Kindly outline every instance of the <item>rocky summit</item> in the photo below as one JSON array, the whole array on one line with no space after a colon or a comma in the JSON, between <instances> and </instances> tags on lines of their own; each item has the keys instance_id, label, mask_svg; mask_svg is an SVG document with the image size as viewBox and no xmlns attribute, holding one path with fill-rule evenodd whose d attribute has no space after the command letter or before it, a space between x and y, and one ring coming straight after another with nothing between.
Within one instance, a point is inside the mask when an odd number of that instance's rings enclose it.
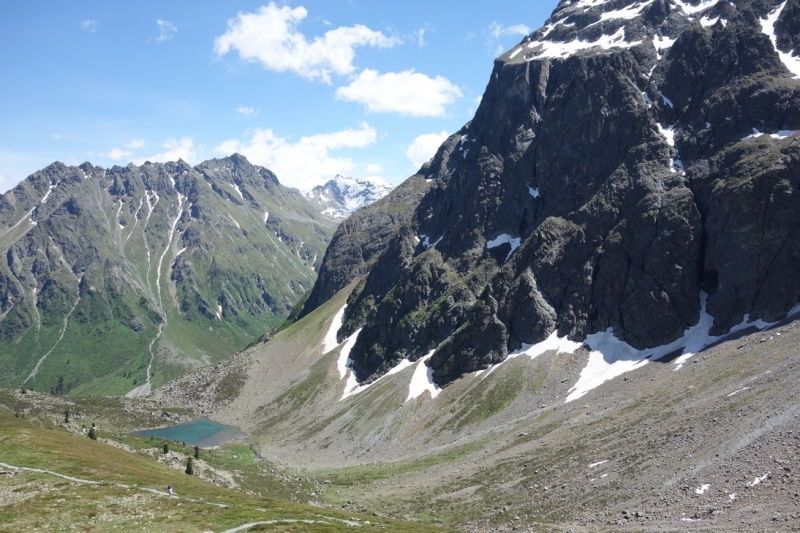
<instances>
[{"instance_id":1,"label":"rocky summit","mask_svg":"<svg viewBox=\"0 0 800 533\"><path fill-rule=\"evenodd\" d=\"M0 198L0 251L5 259L0 265L0 386L24 387L61 394L147 394L150 388L197 366L232 355L263 335L267 329L282 321L300 296L310 289L335 224L320 215L297 191L282 186L271 171L251 164L239 154L191 166L184 162L103 168L86 163L77 167L56 163L35 173Z\"/></svg>"},{"instance_id":2,"label":"rocky summit","mask_svg":"<svg viewBox=\"0 0 800 533\"><path fill-rule=\"evenodd\" d=\"M793 310L800 294L800 188L800 2L796 0L649 0L562 0L546 24L497 59L475 118L448 139L416 175L380 201L357 212L337 229L303 313L307 314L343 288L355 283L336 340L351 339L350 364L360 383L373 381L404 361L425 358L437 386L504 361L509 355L549 339L617 342L645 358L680 349L687 332L701 329L705 339L714 339L734 329L779 321Z\"/></svg>"},{"instance_id":3,"label":"rocky summit","mask_svg":"<svg viewBox=\"0 0 800 533\"><path fill-rule=\"evenodd\" d=\"M324 216L339 221L347 217L360 208L370 204L387 195L394 188L379 178L359 179L341 175L336 175L334 179L330 180L323 185L319 185L304 194L307 200L317 207Z\"/></svg>"}]
</instances>

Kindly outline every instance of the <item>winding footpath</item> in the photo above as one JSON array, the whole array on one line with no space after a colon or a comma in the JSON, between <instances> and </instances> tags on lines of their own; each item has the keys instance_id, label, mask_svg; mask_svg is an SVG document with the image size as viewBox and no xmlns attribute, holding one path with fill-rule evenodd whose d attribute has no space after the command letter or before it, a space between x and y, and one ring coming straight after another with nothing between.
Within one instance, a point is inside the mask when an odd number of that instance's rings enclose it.
<instances>
[{"instance_id":1,"label":"winding footpath","mask_svg":"<svg viewBox=\"0 0 800 533\"><path fill-rule=\"evenodd\" d=\"M333 521L341 522L352 527L359 527L362 525L355 521L329 517L323 517L328 520L290 519L278 519L246 523L223 531L222 533L234 533L245 530L258 525L266 525L287 523L329 524ZM82 484L93 485L100 485L101 482L73 477L53 471L29 467L22 467L0 462L0 466L11 471L22 471L52 475L70 481ZM174 494L170 495L168 492L146 487L133 486L121 483L112 483L112 485L122 488L129 489L135 489L168 498L209 505L221 508L229 508L227 504L218 503L188 498L182 498ZM264 511L264 509L256 509L254 510Z\"/></svg>"}]
</instances>

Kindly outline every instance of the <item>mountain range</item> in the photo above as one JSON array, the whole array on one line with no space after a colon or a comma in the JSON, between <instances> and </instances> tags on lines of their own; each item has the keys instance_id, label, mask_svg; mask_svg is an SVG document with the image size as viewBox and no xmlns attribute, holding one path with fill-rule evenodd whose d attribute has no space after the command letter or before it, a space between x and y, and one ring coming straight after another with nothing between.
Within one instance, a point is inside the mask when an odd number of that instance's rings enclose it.
<instances>
[{"instance_id":1,"label":"mountain range","mask_svg":"<svg viewBox=\"0 0 800 533\"><path fill-rule=\"evenodd\" d=\"M311 500L348 511L430 522L467 531L791 531L800 516L798 505L800 334L800 66L800 0L563 0L546 23L496 60L476 115L410 178L376 201L354 211L337 226L318 209L338 209L361 193L341 177L305 198L237 155L191 167L182 163L108 169L52 165L0 199L0 243L8 260L0 266L0 375L10 383L74 393L150 393L145 402L235 425L250 434L249 449L311 484ZM104 343L119 337L128 350L107 368L96 368ZM44 400L9 392L15 405Z\"/></svg>"},{"instance_id":2,"label":"mountain range","mask_svg":"<svg viewBox=\"0 0 800 533\"><path fill-rule=\"evenodd\" d=\"M106 169L86 163L77 167L55 163L29 177L0 198L0 249L5 259L0 266L0 385L72 394L146 394L151 388L196 366L229 357L278 324L312 284L335 224L318 213L296 190L283 187L269 170L252 165L239 154L227 158L211 160L192 167L185 163L149 163Z\"/></svg>"},{"instance_id":3,"label":"mountain range","mask_svg":"<svg viewBox=\"0 0 800 533\"><path fill-rule=\"evenodd\" d=\"M561 2L546 23L496 60L475 118L444 142L434 157L384 198L351 214L334 232L313 287L273 336L216 367L193 371L157 390L153 398L165 404L199 407L214 418L246 429L265 455L331 483L324 501L348 508L375 508L391 516L432 518L467 531L672 531L791 530L797 519L797 426L800 416L795 383L800 376L798 341L800 146L799 2L795 1L574 0ZM217 393L237 375L237 394Z\"/></svg>"}]
</instances>

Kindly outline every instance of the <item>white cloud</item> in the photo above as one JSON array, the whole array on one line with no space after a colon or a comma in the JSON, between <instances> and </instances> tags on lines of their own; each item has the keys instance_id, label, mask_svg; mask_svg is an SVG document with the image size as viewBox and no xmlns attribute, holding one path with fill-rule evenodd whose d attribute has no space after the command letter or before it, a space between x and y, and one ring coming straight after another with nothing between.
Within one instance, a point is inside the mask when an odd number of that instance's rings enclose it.
<instances>
[{"instance_id":1,"label":"white cloud","mask_svg":"<svg viewBox=\"0 0 800 533\"><path fill-rule=\"evenodd\" d=\"M3 194L14 187L18 184L20 180L16 179L11 173L6 171L0 170L0 194Z\"/></svg>"},{"instance_id":2,"label":"white cloud","mask_svg":"<svg viewBox=\"0 0 800 533\"><path fill-rule=\"evenodd\" d=\"M492 37L496 39L499 39L505 36L510 36L519 35L524 36L529 34L532 30L527 26L523 24L518 24L509 26L505 26L495 21L489 26L489 31Z\"/></svg>"},{"instance_id":3,"label":"white cloud","mask_svg":"<svg viewBox=\"0 0 800 533\"><path fill-rule=\"evenodd\" d=\"M376 174L380 173L384 171L384 169L382 166L375 164L371 164L367 165L367 172L371 174Z\"/></svg>"},{"instance_id":4,"label":"white cloud","mask_svg":"<svg viewBox=\"0 0 800 533\"><path fill-rule=\"evenodd\" d=\"M370 69L365 69L348 86L340 87L335 91L337 99L360 103L372 112L382 112L421 117L444 116L446 111L445 106L452 103L463 95L461 90L447 79L441 76L432 77L409 70L397 73L393 72L382 74Z\"/></svg>"},{"instance_id":5,"label":"white cloud","mask_svg":"<svg viewBox=\"0 0 800 533\"><path fill-rule=\"evenodd\" d=\"M252 107L246 106L241 106L237 107L236 112L243 115L253 115L258 114L259 111Z\"/></svg>"},{"instance_id":6,"label":"white cloud","mask_svg":"<svg viewBox=\"0 0 800 533\"><path fill-rule=\"evenodd\" d=\"M500 42L504 37L519 36L525 36L531 33L531 29L526 25L520 24L505 26L495 21L492 22L487 31L488 35L487 44L492 54L499 55L505 50L505 46Z\"/></svg>"},{"instance_id":7,"label":"white cloud","mask_svg":"<svg viewBox=\"0 0 800 533\"><path fill-rule=\"evenodd\" d=\"M107 152L100 152L98 155L105 157L114 161L130 160L134 157L135 150L144 147L145 143L144 139L133 139L123 147L125 148L114 147Z\"/></svg>"},{"instance_id":8,"label":"white cloud","mask_svg":"<svg viewBox=\"0 0 800 533\"><path fill-rule=\"evenodd\" d=\"M406 155L416 167L420 167L434 156L440 146L448 136L447 132L443 130L439 133L424 134L415 138L406 151Z\"/></svg>"},{"instance_id":9,"label":"white cloud","mask_svg":"<svg viewBox=\"0 0 800 533\"><path fill-rule=\"evenodd\" d=\"M418 46L423 47L424 47L425 43L424 36L426 30L424 29L419 29L416 33L417 40Z\"/></svg>"},{"instance_id":10,"label":"white cloud","mask_svg":"<svg viewBox=\"0 0 800 533\"><path fill-rule=\"evenodd\" d=\"M276 174L281 183L303 190L309 190L315 186L324 183L337 174L347 174L355 167L352 159L345 157L332 157L331 151L344 148L364 148L374 143L377 138L376 129L363 122L359 129L347 129L336 132L306 136L293 143L279 136L269 129L256 129L247 142L234 139L227 140L215 148L216 152L227 155L237 152L247 157L250 162L266 167Z\"/></svg>"},{"instance_id":11,"label":"white cloud","mask_svg":"<svg viewBox=\"0 0 800 533\"><path fill-rule=\"evenodd\" d=\"M115 147L109 151L98 154L114 161L119 161L125 159L129 159L133 155L133 151L129 150L125 150L120 148Z\"/></svg>"},{"instance_id":12,"label":"white cloud","mask_svg":"<svg viewBox=\"0 0 800 533\"><path fill-rule=\"evenodd\" d=\"M291 71L310 80L318 79L330 84L331 74L344 75L354 72L356 68L353 64L356 47L363 46L390 47L400 43L399 39L385 36L382 32L372 30L362 25L336 28L328 31L321 37L315 37L310 42L303 33L297 32L297 26L309 13L301 6L293 9L287 6L279 7L273 2L266 6L262 6L256 13L238 13L237 18L229 20L226 33L216 38L214 45L215 54L220 58L235 49L243 60L254 62L258 60L266 69L280 72Z\"/></svg>"},{"instance_id":13,"label":"white cloud","mask_svg":"<svg viewBox=\"0 0 800 533\"><path fill-rule=\"evenodd\" d=\"M51 136L52 138L57 140L63 138L63 135L59 133L55 132L57 133L52 133Z\"/></svg>"},{"instance_id":14,"label":"white cloud","mask_svg":"<svg viewBox=\"0 0 800 533\"><path fill-rule=\"evenodd\" d=\"M93 19L87 19L82 22L80 26L83 29L92 33L96 33L97 25L97 20Z\"/></svg>"},{"instance_id":15,"label":"white cloud","mask_svg":"<svg viewBox=\"0 0 800 533\"><path fill-rule=\"evenodd\" d=\"M132 160L135 164L139 165L146 161L155 162L173 162L181 159L189 163L194 163L196 160L196 154L193 139L186 137L179 139L168 139L162 146L165 151L146 157L137 157Z\"/></svg>"},{"instance_id":16,"label":"white cloud","mask_svg":"<svg viewBox=\"0 0 800 533\"><path fill-rule=\"evenodd\" d=\"M160 43L172 39L174 35L178 30L176 26L170 22L162 19L155 20L159 30L159 35L155 38L156 42Z\"/></svg>"}]
</instances>

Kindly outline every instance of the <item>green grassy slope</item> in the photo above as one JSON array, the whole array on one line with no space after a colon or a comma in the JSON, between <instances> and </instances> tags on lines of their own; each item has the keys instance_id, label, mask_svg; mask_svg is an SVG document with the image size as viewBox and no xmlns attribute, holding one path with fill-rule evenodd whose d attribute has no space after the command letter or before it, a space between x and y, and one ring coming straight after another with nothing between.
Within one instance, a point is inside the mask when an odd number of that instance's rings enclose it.
<instances>
[{"instance_id":1,"label":"green grassy slope","mask_svg":"<svg viewBox=\"0 0 800 533\"><path fill-rule=\"evenodd\" d=\"M282 320L315 280L317 267L334 225L317 213L296 190L284 188L268 170L250 165L242 156L235 156L190 167L183 162L102 169L87 164L71 168L58 163L39 171L0 198L0 251L7 260L0 262L0 386L27 387L59 394L124 394L148 382L154 387L197 366L228 357L250 344Z\"/></svg>"},{"instance_id":2,"label":"green grassy slope","mask_svg":"<svg viewBox=\"0 0 800 533\"><path fill-rule=\"evenodd\" d=\"M74 434L52 425L15 417L8 409L0 407L0 462L19 467L47 470L77 479L71 480L51 474L20 470L15 475L4 473L0 494L0 531L186 531L221 531L250 523L271 522L252 529L262 531L309 531L330 532L352 530L350 524L359 524L359 531L379 530L418 532L437 530L427 526L318 508L224 488L173 469L140 455ZM230 458L239 458L243 452L234 448L232 453L222 450L214 453L230 467L242 466ZM170 483L178 496L170 498L163 493ZM145 447L147 440L130 438Z\"/></svg>"}]
</instances>

